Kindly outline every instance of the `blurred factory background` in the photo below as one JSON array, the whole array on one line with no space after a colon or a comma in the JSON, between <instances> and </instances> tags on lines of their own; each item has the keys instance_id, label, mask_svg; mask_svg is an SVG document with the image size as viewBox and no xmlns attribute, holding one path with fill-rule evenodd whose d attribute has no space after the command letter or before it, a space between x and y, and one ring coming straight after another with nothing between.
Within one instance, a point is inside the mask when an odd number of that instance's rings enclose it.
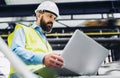
<instances>
[{"instance_id":1,"label":"blurred factory background","mask_svg":"<svg viewBox=\"0 0 120 78\"><path fill-rule=\"evenodd\" d=\"M51 0L56 2L60 10L60 18L58 18L54 24L52 32L47 34L48 40L51 43L53 50L63 50L68 41L73 33L76 29L79 29L95 40L102 45L108 49L109 49L110 53L110 54L108 57L108 62L110 62L119 61L120 59L120 18L120 1L118 0ZM35 21L34 11L37 7L41 1L45 1L43 0L0 0L0 35L6 42L7 44L7 38L10 33L14 30L15 25L19 23L24 25L29 26Z\"/></svg>"}]
</instances>

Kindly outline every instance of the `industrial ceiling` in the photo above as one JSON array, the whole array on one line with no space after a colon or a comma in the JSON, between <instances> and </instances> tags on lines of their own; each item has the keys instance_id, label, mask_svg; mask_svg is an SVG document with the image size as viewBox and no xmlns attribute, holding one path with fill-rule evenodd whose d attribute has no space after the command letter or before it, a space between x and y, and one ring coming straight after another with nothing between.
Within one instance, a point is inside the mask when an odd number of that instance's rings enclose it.
<instances>
[{"instance_id":1,"label":"industrial ceiling","mask_svg":"<svg viewBox=\"0 0 120 78\"><path fill-rule=\"evenodd\" d=\"M81 17L83 19L86 17L90 19L91 19L90 17L100 19L104 17L105 18L107 18L107 15L105 14L118 13L119 13L120 11L120 4L119 0L51 0L56 2L60 10L60 14L62 18L59 19L63 19L59 22L55 23L55 26L62 26L60 27L65 26L65 27L68 26L78 26L82 23L85 21L83 20L80 21ZM19 21L29 22L29 23L34 21L35 19L34 15L34 11L38 5L39 5L41 1L45 1L43 0L0 0L0 23L13 22L21 22ZM90 16L86 15L89 14ZM117 14L117 15L118 16L120 14ZM1 23L0 25L1 27ZM102 14L104 15L101 15ZM73 21L74 20L76 21ZM62 25L59 25L60 24Z\"/></svg>"}]
</instances>

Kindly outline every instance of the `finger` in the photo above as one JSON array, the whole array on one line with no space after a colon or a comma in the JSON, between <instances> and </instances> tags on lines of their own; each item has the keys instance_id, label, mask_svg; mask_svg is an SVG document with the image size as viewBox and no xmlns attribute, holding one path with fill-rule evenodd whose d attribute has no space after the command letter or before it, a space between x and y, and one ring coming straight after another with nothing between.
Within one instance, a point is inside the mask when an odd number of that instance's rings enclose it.
<instances>
[{"instance_id":1,"label":"finger","mask_svg":"<svg viewBox=\"0 0 120 78\"><path fill-rule=\"evenodd\" d=\"M63 62L60 61L56 59L52 58L50 58L50 65L54 67L63 67Z\"/></svg>"},{"instance_id":2,"label":"finger","mask_svg":"<svg viewBox=\"0 0 120 78\"><path fill-rule=\"evenodd\" d=\"M55 61L56 65L60 65L58 66L61 67L63 66L63 62L62 62L58 60Z\"/></svg>"},{"instance_id":3,"label":"finger","mask_svg":"<svg viewBox=\"0 0 120 78\"><path fill-rule=\"evenodd\" d=\"M56 54L54 55L51 56L51 57L58 60L59 61L64 62L62 57L60 55Z\"/></svg>"},{"instance_id":4,"label":"finger","mask_svg":"<svg viewBox=\"0 0 120 78\"><path fill-rule=\"evenodd\" d=\"M51 63L50 67L51 66L53 68L59 68L59 66L55 63Z\"/></svg>"},{"instance_id":5,"label":"finger","mask_svg":"<svg viewBox=\"0 0 120 78\"><path fill-rule=\"evenodd\" d=\"M57 64L55 59L51 58L49 62L49 67L56 68L61 66L57 66L59 65Z\"/></svg>"}]
</instances>

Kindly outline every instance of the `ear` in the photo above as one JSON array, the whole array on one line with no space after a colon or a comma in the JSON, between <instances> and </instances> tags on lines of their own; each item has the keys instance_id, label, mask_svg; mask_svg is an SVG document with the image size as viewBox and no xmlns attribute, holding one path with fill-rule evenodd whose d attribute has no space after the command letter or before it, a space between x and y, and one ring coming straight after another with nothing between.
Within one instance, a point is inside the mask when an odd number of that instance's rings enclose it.
<instances>
[{"instance_id":1,"label":"ear","mask_svg":"<svg viewBox=\"0 0 120 78\"><path fill-rule=\"evenodd\" d=\"M42 15L42 13L38 12L40 13L36 13L36 15L37 19L41 19Z\"/></svg>"}]
</instances>

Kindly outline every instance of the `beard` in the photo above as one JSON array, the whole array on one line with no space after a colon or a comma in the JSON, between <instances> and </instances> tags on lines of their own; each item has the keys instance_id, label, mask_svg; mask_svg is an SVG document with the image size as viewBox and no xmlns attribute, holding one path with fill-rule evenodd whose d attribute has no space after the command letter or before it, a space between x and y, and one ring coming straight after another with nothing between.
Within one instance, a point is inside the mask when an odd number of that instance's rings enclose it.
<instances>
[{"instance_id":1,"label":"beard","mask_svg":"<svg viewBox=\"0 0 120 78\"><path fill-rule=\"evenodd\" d=\"M45 19L44 21L43 16L40 21L40 25L42 29L43 30L47 33L51 32L52 31L53 23L54 22L45 22Z\"/></svg>"}]
</instances>

